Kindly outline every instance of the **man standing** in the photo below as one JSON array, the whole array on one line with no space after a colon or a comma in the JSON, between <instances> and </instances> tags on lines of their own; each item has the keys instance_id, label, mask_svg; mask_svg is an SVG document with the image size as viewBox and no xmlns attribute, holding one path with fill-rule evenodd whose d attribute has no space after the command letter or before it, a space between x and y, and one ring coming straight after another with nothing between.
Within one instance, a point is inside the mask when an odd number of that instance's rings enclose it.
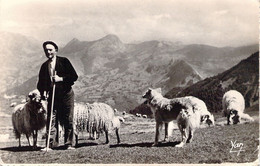
<instances>
[{"instance_id":1,"label":"man standing","mask_svg":"<svg viewBox=\"0 0 260 166\"><path fill-rule=\"evenodd\" d=\"M40 92L42 97L44 98L48 96L48 111L47 124L46 128L48 133L50 120L51 110L51 103L53 87L54 83L56 87L54 94L54 105L53 110L52 123L50 131L50 142L49 147L52 148L58 145L59 140L58 135L58 122L63 126L65 130L64 137L65 145L67 149L75 149L72 147L73 137L73 123L74 101L74 93L72 89L72 86L78 77L77 73L68 59L64 57L57 56L58 50L58 46L54 42L50 41L43 42L43 48L45 53L48 60L42 64L40 69L38 82L37 84L37 88Z\"/></svg>"}]
</instances>

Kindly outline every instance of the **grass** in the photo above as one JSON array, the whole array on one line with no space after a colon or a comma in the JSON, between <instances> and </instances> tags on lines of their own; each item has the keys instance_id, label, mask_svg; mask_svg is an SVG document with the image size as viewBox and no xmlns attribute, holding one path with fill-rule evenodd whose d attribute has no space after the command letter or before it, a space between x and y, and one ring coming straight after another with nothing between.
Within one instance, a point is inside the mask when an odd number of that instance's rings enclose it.
<instances>
[{"instance_id":1,"label":"grass","mask_svg":"<svg viewBox=\"0 0 260 166\"><path fill-rule=\"evenodd\" d=\"M217 126L206 128L202 128L195 131L194 140L192 143L187 144L182 148L178 148L174 146L181 140L180 132L178 130L174 130L169 142L161 142L158 147L152 147L155 135L154 130L155 123L153 119L135 118L137 117L130 116L122 126L120 136L121 140L121 144L116 144L116 137L114 133L111 133L110 141L109 145L104 144L105 140L105 136L101 135L100 139L96 140L87 140L87 134L80 135L79 146L74 150L65 150L62 145L54 151L44 152L38 151L41 149L33 150L27 146L27 142L23 135L22 143L23 147L19 148L17 146L19 141L14 139L12 131L10 129L5 131L1 128L1 133L10 133L9 140L5 142L0 142L0 148L1 158L4 163L33 164L46 163L44 164L52 163L73 164L77 163L86 164L95 164L128 163L151 164L158 163L162 164L179 163L187 164L216 163L241 163L252 162L257 159L258 154L256 150L259 144L258 140L259 136L259 124L258 119L256 122L245 124ZM230 153L231 146L231 142L243 143L243 152L242 150L238 156L237 153ZM44 140L39 138L39 147L44 148ZM250 111L250 115L258 116L258 110ZM4 118L0 117L0 121ZM161 134L161 138L163 138L163 134Z\"/></svg>"}]
</instances>

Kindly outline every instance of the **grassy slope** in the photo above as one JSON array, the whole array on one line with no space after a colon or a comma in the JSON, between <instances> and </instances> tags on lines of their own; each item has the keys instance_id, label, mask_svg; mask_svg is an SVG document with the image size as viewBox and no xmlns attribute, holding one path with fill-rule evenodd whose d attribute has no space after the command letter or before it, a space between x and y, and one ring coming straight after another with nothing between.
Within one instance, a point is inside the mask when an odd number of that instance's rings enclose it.
<instances>
[{"instance_id":1,"label":"grassy slope","mask_svg":"<svg viewBox=\"0 0 260 166\"><path fill-rule=\"evenodd\" d=\"M110 145L104 145L105 139L103 135L97 140L87 140L82 137L76 150L69 151L63 150L62 146L57 150L46 153L38 151L32 151L29 147L25 146L20 149L17 148L18 141L12 138L11 141L0 144L1 159L2 159L4 163L214 163L233 162L237 163L246 162L252 162L257 158L257 154L256 150L258 145L259 131L259 122L255 122L250 124L243 124L227 126L218 126L198 129L195 133L194 141L183 148L178 148L174 147L180 140L180 133L177 129L173 131L173 136L168 143L162 143L157 147L151 147L154 139L154 120L133 117L126 119L126 123L122 125L121 136L121 144L117 145L114 132L111 136ZM231 141L236 141L244 144L244 149L238 157L236 153L230 153ZM258 116L258 112L250 110L250 114L253 115ZM40 147L44 147L44 140L39 140ZM23 136L23 145L27 145L26 141Z\"/></svg>"}]
</instances>

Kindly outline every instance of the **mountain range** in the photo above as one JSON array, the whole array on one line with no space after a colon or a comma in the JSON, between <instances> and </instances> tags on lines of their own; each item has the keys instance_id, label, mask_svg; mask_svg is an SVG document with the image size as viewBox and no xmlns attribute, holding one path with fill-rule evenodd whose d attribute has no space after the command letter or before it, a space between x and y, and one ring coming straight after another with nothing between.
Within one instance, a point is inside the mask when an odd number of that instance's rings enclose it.
<instances>
[{"instance_id":1,"label":"mountain range","mask_svg":"<svg viewBox=\"0 0 260 166\"><path fill-rule=\"evenodd\" d=\"M185 45L180 42L158 41L147 41L135 44L125 44L115 35L108 35L100 39L93 41L80 41L74 38L63 47L59 49L59 55L67 57L71 61L79 76L78 80L74 86L77 101L90 102L98 101L107 103L122 111L126 111L134 108L142 102L141 96L145 89L149 87L161 87L164 93L165 93L176 87L182 88L190 86L203 79L217 74L224 71L233 66L241 60L244 59L254 52L258 50L258 45L254 45L239 47L225 47L221 48L205 45ZM34 39L17 34L4 33L4 37L0 39L0 43L5 43L5 47L1 50L0 55L6 60L4 66L0 67L1 71L6 71L0 76L4 78L1 82L2 87L0 91L9 94L26 95L31 90L36 88L37 77L41 64L46 60L40 42Z\"/></svg>"},{"instance_id":2,"label":"mountain range","mask_svg":"<svg viewBox=\"0 0 260 166\"><path fill-rule=\"evenodd\" d=\"M243 60L239 63L231 68L215 76L207 78L187 87L176 87L167 92L164 96L169 99L171 98L189 96L194 96L202 100L206 103L207 107L210 112L220 112L222 109L222 98L225 92L229 90L237 90L243 95L245 99L245 103L246 107L249 107L259 103L259 52L256 52L249 57ZM133 114L139 113L149 115L147 116L152 116L152 112L148 106L142 103L129 112Z\"/></svg>"}]
</instances>

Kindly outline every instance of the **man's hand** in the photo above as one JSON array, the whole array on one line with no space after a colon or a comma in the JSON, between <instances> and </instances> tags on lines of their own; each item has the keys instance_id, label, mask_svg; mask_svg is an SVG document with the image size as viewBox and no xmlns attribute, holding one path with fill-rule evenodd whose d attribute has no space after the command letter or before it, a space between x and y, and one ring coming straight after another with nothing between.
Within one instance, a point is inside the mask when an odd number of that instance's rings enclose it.
<instances>
[{"instance_id":1,"label":"man's hand","mask_svg":"<svg viewBox=\"0 0 260 166\"><path fill-rule=\"evenodd\" d=\"M60 76L56 75L52 77L52 78L54 82L59 82L63 81L63 77L58 77Z\"/></svg>"}]
</instances>

